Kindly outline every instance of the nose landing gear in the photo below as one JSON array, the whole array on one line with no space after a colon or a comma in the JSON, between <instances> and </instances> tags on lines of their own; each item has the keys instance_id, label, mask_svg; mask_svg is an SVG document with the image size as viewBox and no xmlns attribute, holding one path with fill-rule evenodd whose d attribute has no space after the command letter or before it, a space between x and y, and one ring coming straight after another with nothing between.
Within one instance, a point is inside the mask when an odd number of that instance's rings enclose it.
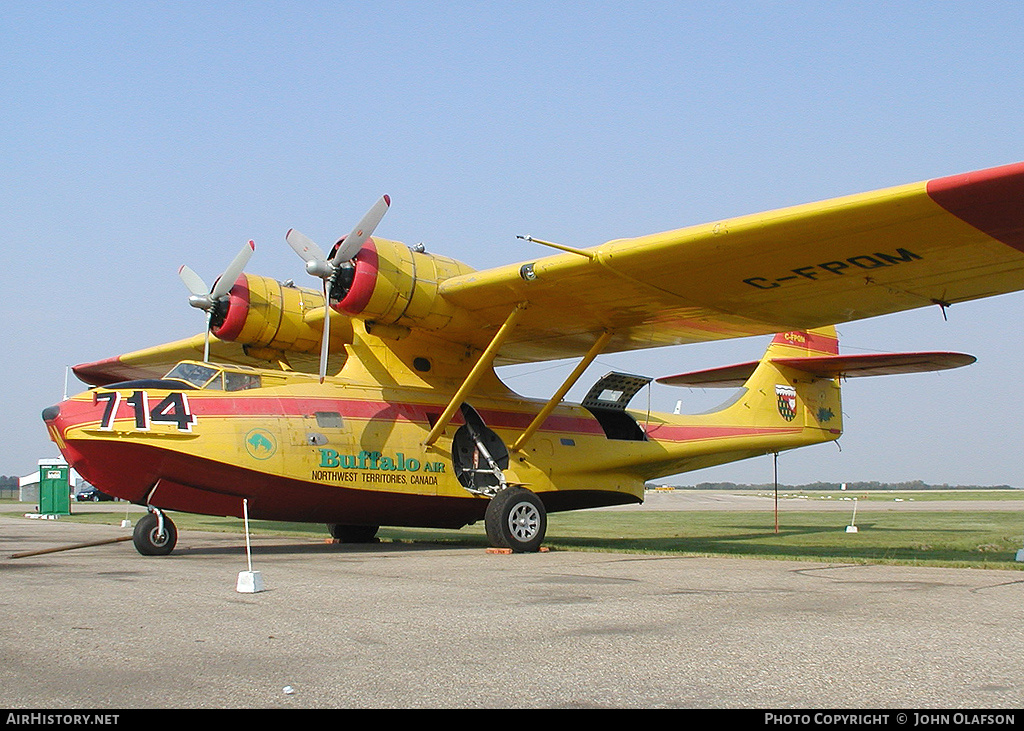
<instances>
[{"instance_id":1,"label":"nose landing gear","mask_svg":"<svg viewBox=\"0 0 1024 731\"><path fill-rule=\"evenodd\" d=\"M150 512L137 522L133 535L133 542L138 552L143 555L150 556L167 555L173 550L176 544L177 534L176 528L171 520L161 511L150 507Z\"/></svg>"}]
</instances>

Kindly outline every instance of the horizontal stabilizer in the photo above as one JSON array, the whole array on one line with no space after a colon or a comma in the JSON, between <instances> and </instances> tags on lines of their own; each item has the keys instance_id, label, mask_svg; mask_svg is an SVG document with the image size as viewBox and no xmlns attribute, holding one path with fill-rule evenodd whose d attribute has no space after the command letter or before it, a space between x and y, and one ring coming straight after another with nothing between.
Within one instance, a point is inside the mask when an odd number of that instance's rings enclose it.
<instances>
[{"instance_id":1,"label":"horizontal stabilizer","mask_svg":"<svg viewBox=\"0 0 1024 731\"><path fill-rule=\"evenodd\" d=\"M920 352L914 353L852 355L835 355L801 358L773 358L770 362L824 378L874 376L929 372L966 366L975 362L976 358L968 354L948 352ZM759 365L758 361L751 362L657 378L658 383L669 385L716 388L741 387Z\"/></svg>"},{"instance_id":2,"label":"horizontal stabilizer","mask_svg":"<svg viewBox=\"0 0 1024 731\"><path fill-rule=\"evenodd\" d=\"M975 357L967 354L947 352L920 352L910 353L851 355L840 355L806 358L777 358L772 362L821 377L849 377L872 376L918 373L956 368L970 365L976 361Z\"/></svg>"},{"instance_id":3,"label":"horizontal stabilizer","mask_svg":"<svg viewBox=\"0 0 1024 731\"><path fill-rule=\"evenodd\" d=\"M738 388L742 386L758 366L759 360L745 363L657 378L656 382L666 385L717 388Z\"/></svg>"}]
</instances>

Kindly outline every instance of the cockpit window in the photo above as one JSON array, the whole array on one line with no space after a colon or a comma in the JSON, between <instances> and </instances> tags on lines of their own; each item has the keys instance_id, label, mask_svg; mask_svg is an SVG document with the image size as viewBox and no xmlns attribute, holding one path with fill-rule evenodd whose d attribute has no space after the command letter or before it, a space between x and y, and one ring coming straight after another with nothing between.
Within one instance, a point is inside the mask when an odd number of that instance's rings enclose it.
<instances>
[{"instance_id":1,"label":"cockpit window","mask_svg":"<svg viewBox=\"0 0 1024 731\"><path fill-rule=\"evenodd\" d=\"M237 391L258 388L262 385L261 376L257 373L252 373L221 369L198 363L185 361L177 364L164 378L185 381L199 388L211 390Z\"/></svg>"},{"instance_id":2,"label":"cockpit window","mask_svg":"<svg viewBox=\"0 0 1024 731\"><path fill-rule=\"evenodd\" d=\"M224 379L222 374L218 373L214 378L207 383L204 387L205 390L224 390Z\"/></svg>"},{"instance_id":3,"label":"cockpit window","mask_svg":"<svg viewBox=\"0 0 1024 731\"><path fill-rule=\"evenodd\" d=\"M183 362L177 365L168 372L166 378L182 380L201 388L216 375L219 375L219 370L214 368L195 363Z\"/></svg>"},{"instance_id":4,"label":"cockpit window","mask_svg":"<svg viewBox=\"0 0 1024 731\"><path fill-rule=\"evenodd\" d=\"M224 373L224 386L226 391L234 391L258 388L261 386L261 380L259 375L255 374L226 371Z\"/></svg>"}]
</instances>

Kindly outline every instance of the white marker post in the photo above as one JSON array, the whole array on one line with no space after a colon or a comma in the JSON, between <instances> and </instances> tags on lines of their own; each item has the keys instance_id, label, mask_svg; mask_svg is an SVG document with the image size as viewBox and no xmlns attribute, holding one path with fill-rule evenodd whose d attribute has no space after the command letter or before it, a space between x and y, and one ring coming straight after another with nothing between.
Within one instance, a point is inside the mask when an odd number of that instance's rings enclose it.
<instances>
[{"instance_id":1,"label":"white marker post","mask_svg":"<svg viewBox=\"0 0 1024 731\"><path fill-rule=\"evenodd\" d=\"M264 590L264 583L260 571L252 571L251 550L249 532L247 499L243 499L243 512L245 531L246 549L248 570L239 573L236 586L236 591L240 593L256 593Z\"/></svg>"},{"instance_id":2,"label":"white marker post","mask_svg":"<svg viewBox=\"0 0 1024 731\"><path fill-rule=\"evenodd\" d=\"M857 533L858 529L855 524L856 513L857 509L857 499L855 496L854 501L855 505L854 506L853 517L851 521L851 524L846 527L846 533Z\"/></svg>"}]
</instances>

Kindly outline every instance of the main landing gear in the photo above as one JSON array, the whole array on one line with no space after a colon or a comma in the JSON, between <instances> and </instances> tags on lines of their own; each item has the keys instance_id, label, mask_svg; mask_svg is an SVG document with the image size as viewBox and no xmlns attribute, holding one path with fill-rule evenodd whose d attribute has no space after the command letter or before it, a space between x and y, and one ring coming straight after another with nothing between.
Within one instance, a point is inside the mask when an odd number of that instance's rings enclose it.
<instances>
[{"instance_id":1,"label":"main landing gear","mask_svg":"<svg viewBox=\"0 0 1024 731\"><path fill-rule=\"evenodd\" d=\"M133 535L133 542L138 552L143 555L149 556L168 555L176 545L177 533L176 528L171 520L160 510L150 508L150 512L137 522Z\"/></svg>"},{"instance_id":2,"label":"main landing gear","mask_svg":"<svg viewBox=\"0 0 1024 731\"><path fill-rule=\"evenodd\" d=\"M490 497L485 514L485 529L492 547L510 549L514 552L537 552L546 533L546 509L536 494L520 486L509 486L503 471L508 468L510 459L508 449L500 437L486 425L476 410L466 402L460 406L465 422L455 433L452 444L452 463L459 482L471 494Z\"/></svg>"},{"instance_id":3,"label":"main landing gear","mask_svg":"<svg viewBox=\"0 0 1024 731\"><path fill-rule=\"evenodd\" d=\"M332 537L341 543L373 543L377 541L376 536L379 526L348 525L336 524L328 524L328 529Z\"/></svg>"},{"instance_id":4,"label":"main landing gear","mask_svg":"<svg viewBox=\"0 0 1024 731\"><path fill-rule=\"evenodd\" d=\"M485 527L488 538L493 547L509 549L517 553L538 552L545 536L547 519L545 507L536 494L522 487L512 486L500 491L489 501L485 514Z\"/></svg>"}]
</instances>

